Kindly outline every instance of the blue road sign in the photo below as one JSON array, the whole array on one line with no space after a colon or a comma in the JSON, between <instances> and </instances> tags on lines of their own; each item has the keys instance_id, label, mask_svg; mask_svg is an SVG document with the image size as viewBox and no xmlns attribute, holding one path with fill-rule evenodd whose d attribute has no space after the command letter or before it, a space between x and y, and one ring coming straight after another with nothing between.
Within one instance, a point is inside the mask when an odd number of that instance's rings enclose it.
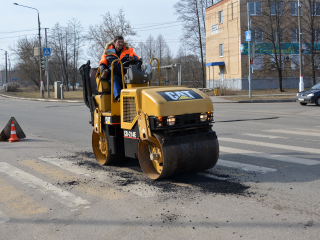
<instances>
[{"instance_id":1,"label":"blue road sign","mask_svg":"<svg viewBox=\"0 0 320 240\"><path fill-rule=\"evenodd\" d=\"M13 78L12 81L18 81L18 79L17 78Z\"/></svg>"},{"instance_id":2,"label":"blue road sign","mask_svg":"<svg viewBox=\"0 0 320 240\"><path fill-rule=\"evenodd\" d=\"M51 56L51 49L49 48L43 48L43 56Z\"/></svg>"},{"instance_id":3,"label":"blue road sign","mask_svg":"<svg viewBox=\"0 0 320 240\"><path fill-rule=\"evenodd\" d=\"M251 41L251 31L247 31L245 32L246 36L246 41Z\"/></svg>"}]
</instances>

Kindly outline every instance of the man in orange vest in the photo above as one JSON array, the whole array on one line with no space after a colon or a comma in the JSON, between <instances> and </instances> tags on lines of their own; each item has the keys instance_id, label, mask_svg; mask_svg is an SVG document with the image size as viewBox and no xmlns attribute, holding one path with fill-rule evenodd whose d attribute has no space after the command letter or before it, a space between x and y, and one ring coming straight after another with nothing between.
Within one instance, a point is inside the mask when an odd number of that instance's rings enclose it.
<instances>
[{"instance_id":1,"label":"man in orange vest","mask_svg":"<svg viewBox=\"0 0 320 240\"><path fill-rule=\"evenodd\" d=\"M127 43L122 36L116 36L114 40L106 45L104 52L98 65L102 68L102 80L107 80L111 85L111 64L115 59L119 59L123 63L124 63L130 60L138 60L139 58L134 52L133 48L129 48ZM116 61L113 66L113 93L116 100L120 102L120 94L122 87L121 65ZM116 54L109 55L105 54L108 49L115 49ZM125 75L126 73L126 69L123 69Z\"/></svg>"}]
</instances>

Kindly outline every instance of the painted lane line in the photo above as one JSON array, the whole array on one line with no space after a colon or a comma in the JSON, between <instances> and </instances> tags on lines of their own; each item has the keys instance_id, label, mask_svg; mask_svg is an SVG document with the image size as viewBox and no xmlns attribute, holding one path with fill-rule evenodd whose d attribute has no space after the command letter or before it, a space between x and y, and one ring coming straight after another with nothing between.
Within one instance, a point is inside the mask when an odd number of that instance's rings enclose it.
<instances>
[{"instance_id":1,"label":"painted lane line","mask_svg":"<svg viewBox=\"0 0 320 240\"><path fill-rule=\"evenodd\" d=\"M0 211L0 224L7 222L10 220L5 214Z\"/></svg>"},{"instance_id":2,"label":"painted lane line","mask_svg":"<svg viewBox=\"0 0 320 240\"><path fill-rule=\"evenodd\" d=\"M269 130L265 130L263 131L269 132L282 133L287 134L300 135L313 136L320 137L320 133L318 133L314 131L308 130L310 131L305 130L303 131L302 129L300 130L297 129L296 131L285 130L279 129L273 129Z\"/></svg>"},{"instance_id":3,"label":"painted lane line","mask_svg":"<svg viewBox=\"0 0 320 240\"><path fill-rule=\"evenodd\" d=\"M240 134L243 135L255 137L265 138L276 139L287 139L283 137L269 135L255 134L245 133Z\"/></svg>"},{"instance_id":4,"label":"painted lane line","mask_svg":"<svg viewBox=\"0 0 320 240\"><path fill-rule=\"evenodd\" d=\"M238 143L253 145L267 147L275 148L293 151L307 152L308 153L320 154L320 149L307 148L305 147L291 146L287 145L270 143L264 142L253 141L241 139L227 138L219 138L219 141L233 142Z\"/></svg>"},{"instance_id":5,"label":"painted lane line","mask_svg":"<svg viewBox=\"0 0 320 240\"><path fill-rule=\"evenodd\" d=\"M216 166L220 166L233 168L237 168L244 171L249 171L262 173L264 174L268 172L275 172L278 170L276 169L259 166L247 164L235 162L219 159Z\"/></svg>"},{"instance_id":6,"label":"painted lane line","mask_svg":"<svg viewBox=\"0 0 320 240\"><path fill-rule=\"evenodd\" d=\"M39 159L41 160L57 166L63 169L76 174L94 177L96 181L103 183L125 182L129 179L118 176L112 174L104 170L103 168L99 169L89 170L86 168L82 168L69 160L61 158L60 159L52 157L40 157ZM125 192L130 192L141 197L150 197L157 196L161 190L157 187L146 184L139 182L135 182L134 184L130 184L123 186L121 186L121 190ZM88 174L89 171L93 174Z\"/></svg>"},{"instance_id":7,"label":"painted lane line","mask_svg":"<svg viewBox=\"0 0 320 240\"><path fill-rule=\"evenodd\" d=\"M297 164L308 165L315 165L320 164L320 161L313 160L309 159L297 158L288 156L280 155L269 154L265 153L247 150L241 149L237 149L233 148L225 147L220 146L220 151L228 153L245 155L254 157L265 158L269 159L274 160L280 161L293 163Z\"/></svg>"},{"instance_id":8,"label":"painted lane line","mask_svg":"<svg viewBox=\"0 0 320 240\"><path fill-rule=\"evenodd\" d=\"M43 194L47 194L51 196L63 204L69 207L74 207L82 205L88 205L89 202L71 193L57 187L53 185L19 169L9 164L4 162L0 162L0 172L1 172L11 177L15 180L27 185L43 193Z\"/></svg>"}]
</instances>

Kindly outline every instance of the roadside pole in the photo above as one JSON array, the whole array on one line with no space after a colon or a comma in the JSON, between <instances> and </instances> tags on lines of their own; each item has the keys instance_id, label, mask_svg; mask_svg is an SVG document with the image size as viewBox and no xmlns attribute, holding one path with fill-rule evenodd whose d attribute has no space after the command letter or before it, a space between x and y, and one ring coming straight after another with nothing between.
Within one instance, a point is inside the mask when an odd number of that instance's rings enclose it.
<instances>
[{"instance_id":1,"label":"roadside pole","mask_svg":"<svg viewBox=\"0 0 320 240\"><path fill-rule=\"evenodd\" d=\"M303 71L302 66L302 47L301 30L301 11L300 0L298 0L298 11L299 33L299 69L300 75L299 88L299 92L304 91Z\"/></svg>"},{"instance_id":2,"label":"roadside pole","mask_svg":"<svg viewBox=\"0 0 320 240\"><path fill-rule=\"evenodd\" d=\"M7 51L5 51L5 72L6 86L6 92L8 92L8 80L7 65Z\"/></svg>"},{"instance_id":3,"label":"roadside pole","mask_svg":"<svg viewBox=\"0 0 320 240\"><path fill-rule=\"evenodd\" d=\"M250 13L249 2L247 2L247 6L248 22L248 30L250 38L249 40L247 36L246 35L246 39L248 43L248 66L249 74L248 72L249 89L249 98L252 98L252 84L251 67L251 26Z\"/></svg>"},{"instance_id":4,"label":"roadside pole","mask_svg":"<svg viewBox=\"0 0 320 240\"><path fill-rule=\"evenodd\" d=\"M49 85L49 73L48 60L48 56L44 56L46 57L46 68L47 84L47 90L48 96L47 94L48 99L50 98ZM45 28L45 37L46 49L47 47L47 29L49 28Z\"/></svg>"}]
</instances>

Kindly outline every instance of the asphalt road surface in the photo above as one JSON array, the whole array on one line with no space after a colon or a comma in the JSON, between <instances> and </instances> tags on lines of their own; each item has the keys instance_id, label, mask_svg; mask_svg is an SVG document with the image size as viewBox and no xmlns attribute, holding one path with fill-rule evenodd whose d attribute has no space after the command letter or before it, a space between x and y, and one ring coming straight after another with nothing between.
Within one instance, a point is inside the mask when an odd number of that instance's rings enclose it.
<instances>
[{"instance_id":1,"label":"asphalt road surface","mask_svg":"<svg viewBox=\"0 0 320 240\"><path fill-rule=\"evenodd\" d=\"M0 131L6 125L10 117L15 117L28 138L16 143L0 142L0 239L240 239L319 239L320 229L320 192L319 188L320 168L320 123L319 119L320 107L312 106L301 106L297 103L247 104L216 104L214 129L217 133L220 145L220 157L216 167L206 172L181 175L161 181L149 181L141 171L137 160L128 160L117 166L99 167L92 156L91 141L92 126L87 123L90 119L89 109L82 104L28 101L0 98Z\"/></svg>"}]
</instances>

